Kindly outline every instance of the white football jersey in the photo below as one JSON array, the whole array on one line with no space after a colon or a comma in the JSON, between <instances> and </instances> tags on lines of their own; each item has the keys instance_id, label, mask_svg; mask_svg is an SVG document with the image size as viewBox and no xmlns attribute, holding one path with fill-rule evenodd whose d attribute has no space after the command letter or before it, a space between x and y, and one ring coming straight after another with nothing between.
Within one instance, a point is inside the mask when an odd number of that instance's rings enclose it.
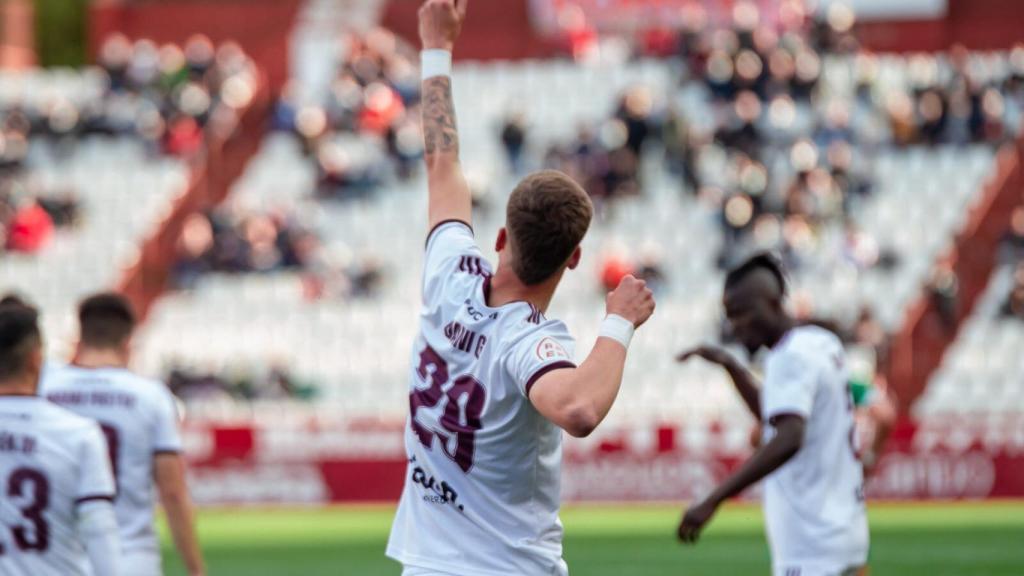
<instances>
[{"instance_id":1,"label":"white football jersey","mask_svg":"<svg viewBox=\"0 0 1024 576\"><path fill-rule=\"evenodd\" d=\"M114 500L115 488L105 443L97 423L76 415L39 397L25 396L0 396L0 536L0 576L83 576L91 572L87 555L77 533L77 505L93 500Z\"/></svg>"},{"instance_id":2,"label":"white football jersey","mask_svg":"<svg viewBox=\"0 0 1024 576\"><path fill-rule=\"evenodd\" d=\"M97 421L106 437L118 489L115 505L123 551L159 553L160 549L154 525L154 456L161 453L176 453L182 451L173 396L163 383L140 377L125 369L111 368L91 369L73 366L58 366L45 369L39 392L48 399L80 415Z\"/></svg>"},{"instance_id":3,"label":"white football jersey","mask_svg":"<svg viewBox=\"0 0 1024 576\"><path fill-rule=\"evenodd\" d=\"M854 418L852 397L849 390L843 345L834 334L817 326L793 328L767 355L764 385L761 395L763 421L768 423L781 414L795 414L806 418L805 440L799 453L765 480L764 505L768 535L776 574L791 575L839 574L845 569L866 564L869 544L867 519L863 494L863 472L854 443ZM771 426L765 426L766 434L772 434Z\"/></svg>"},{"instance_id":4,"label":"white football jersey","mask_svg":"<svg viewBox=\"0 0 1024 576\"><path fill-rule=\"evenodd\" d=\"M562 431L536 411L528 399L528 391L535 381L551 370L572 367L574 342L562 322L548 320L528 302L514 302L498 307L487 306L491 270L474 241L470 227L462 222L447 222L435 228L427 243L420 328L413 353L409 389L410 414L405 439L409 461L406 481L386 553L404 565L441 572L482 576L567 575L562 555L562 528L559 517Z\"/></svg>"}]
</instances>

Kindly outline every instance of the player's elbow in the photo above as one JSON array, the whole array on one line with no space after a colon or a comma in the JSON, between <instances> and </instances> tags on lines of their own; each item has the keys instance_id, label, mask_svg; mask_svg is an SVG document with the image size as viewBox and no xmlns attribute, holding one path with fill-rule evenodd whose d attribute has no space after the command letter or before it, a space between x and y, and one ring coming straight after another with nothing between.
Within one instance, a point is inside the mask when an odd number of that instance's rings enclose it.
<instances>
[{"instance_id":1,"label":"player's elbow","mask_svg":"<svg viewBox=\"0 0 1024 576\"><path fill-rule=\"evenodd\" d=\"M577 438L584 438L592 434L599 424L601 419L593 408L585 406L573 406L567 410L564 416L562 428L570 435Z\"/></svg>"}]
</instances>

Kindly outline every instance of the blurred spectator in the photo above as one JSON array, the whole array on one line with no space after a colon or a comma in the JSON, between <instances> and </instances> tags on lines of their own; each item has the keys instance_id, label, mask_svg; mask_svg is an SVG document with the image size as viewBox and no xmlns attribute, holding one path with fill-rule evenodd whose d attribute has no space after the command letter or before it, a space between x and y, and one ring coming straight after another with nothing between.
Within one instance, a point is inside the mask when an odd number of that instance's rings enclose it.
<instances>
[{"instance_id":1,"label":"blurred spectator","mask_svg":"<svg viewBox=\"0 0 1024 576\"><path fill-rule=\"evenodd\" d=\"M1024 206L1016 208L1012 213L1010 229L1002 240L1001 247L1001 261L1012 263L1024 261Z\"/></svg>"},{"instance_id":2,"label":"blurred spectator","mask_svg":"<svg viewBox=\"0 0 1024 576\"><path fill-rule=\"evenodd\" d=\"M1024 262L1017 264L1014 274L1013 284L1008 297L1003 307L1003 315L1007 317L1014 318L1024 321Z\"/></svg>"},{"instance_id":3,"label":"blurred spectator","mask_svg":"<svg viewBox=\"0 0 1024 576\"><path fill-rule=\"evenodd\" d=\"M517 175L523 173L523 155L526 142L526 137L527 131L525 118L522 113L512 113L506 119L502 127L500 138L511 173Z\"/></svg>"},{"instance_id":4,"label":"blurred spectator","mask_svg":"<svg viewBox=\"0 0 1024 576\"><path fill-rule=\"evenodd\" d=\"M54 224L51 217L38 201L31 199L16 208L10 221L6 227L6 249L14 252L33 253L39 251L50 239L53 233Z\"/></svg>"},{"instance_id":5,"label":"blurred spectator","mask_svg":"<svg viewBox=\"0 0 1024 576\"><path fill-rule=\"evenodd\" d=\"M951 329L956 327L959 311L959 283L952 266L949 262L943 261L938 264L932 274L927 286L928 292L946 328Z\"/></svg>"},{"instance_id":6,"label":"blurred spectator","mask_svg":"<svg viewBox=\"0 0 1024 576\"><path fill-rule=\"evenodd\" d=\"M641 248L636 273L636 277L646 282L648 286L656 295L662 292L666 285L668 279L665 273L663 251L659 245L653 242L648 242Z\"/></svg>"},{"instance_id":7,"label":"blurred spectator","mask_svg":"<svg viewBox=\"0 0 1024 576\"><path fill-rule=\"evenodd\" d=\"M610 252L603 257L600 266L600 281L602 289L606 292L613 291L624 277L635 272L633 267L625 256L616 250Z\"/></svg>"}]
</instances>

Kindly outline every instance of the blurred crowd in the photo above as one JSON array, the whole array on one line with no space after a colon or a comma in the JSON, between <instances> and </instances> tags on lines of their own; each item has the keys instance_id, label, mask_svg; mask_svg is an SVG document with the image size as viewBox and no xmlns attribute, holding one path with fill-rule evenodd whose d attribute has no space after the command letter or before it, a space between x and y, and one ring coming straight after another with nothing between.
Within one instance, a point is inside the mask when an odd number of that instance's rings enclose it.
<instances>
[{"instance_id":1,"label":"blurred crowd","mask_svg":"<svg viewBox=\"0 0 1024 576\"><path fill-rule=\"evenodd\" d=\"M206 274L268 274L278 272L292 272L302 276L304 297L309 300L374 297L382 287L385 277L384 265L371 254L354 255L341 247L325 250L317 233L301 223L297 214L285 210L257 211L234 205L227 205L217 210L192 216L186 222L178 242L175 261L172 271L172 285L178 289L192 289Z\"/></svg>"},{"instance_id":2,"label":"blurred crowd","mask_svg":"<svg viewBox=\"0 0 1024 576\"><path fill-rule=\"evenodd\" d=\"M208 370L195 369L182 366L174 366L168 370L165 380L172 393L185 402L207 402L219 400L249 401L259 399L289 399L310 400L316 398L316 388L298 379L285 368L276 365L263 372L255 373L248 369Z\"/></svg>"},{"instance_id":3,"label":"blurred crowd","mask_svg":"<svg viewBox=\"0 0 1024 576\"><path fill-rule=\"evenodd\" d=\"M285 212L256 213L225 208L210 213L193 215L186 223L178 243L177 259L173 271L174 284L180 288L191 288L203 274L214 272L230 274L268 272L287 270L304 270L310 265L319 246L317 237L298 223L295 217Z\"/></svg>"},{"instance_id":4,"label":"blurred crowd","mask_svg":"<svg viewBox=\"0 0 1024 576\"><path fill-rule=\"evenodd\" d=\"M679 85L674 94L655 94L643 85L628 89L607 120L580 128L573 140L549 146L544 154L544 165L570 173L600 202L643 193L641 164L645 155L663 153L666 166L680 178L685 191L716 210L724 243L716 263L725 269L756 250L778 252L794 276L811 269L888 270L900 265L899 254L860 228L853 217L857 207L876 191L875 160L889 150L912 146L984 144L997 146L1018 136L1024 109L1024 43L1004 57L971 54L961 46L939 54L919 54L898 61L862 51L853 33L856 18L849 8L839 3L818 14L806 13L802 3L783 2L779 13L762 17L754 3L737 2L727 23L711 22L701 6L694 3L684 14L682 32L642 35L634 50L640 55L670 58L679 70ZM531 144L527 117L510 113L500 137L511 172L521 172L523 151ZM639 269L649 256L611 257L602 267L602 284L617 276L620 269ZM710 106L695 109L685 96L696 90ZM948 291L937 271L938 292Z\"/></svg>"},{"instance_id":5,"label":"blurred crowd","mask_svg":"<svg viewBox=\"0 0 1024 576\"><path fill-rule=\"evenodd\" d=\"M98 90L86 89L81 93L51 93L7 103L0 112L4 116L5 131L17 130L15 149L31 138L40 137L66 144L78 138L93 135L129 136L139 138L153 151L182 156L188 156L197 152L203 143L205 131L224 127L252 100L258 81L255 65L237 44L229 42L216 47L206 36L194 35L182 46L171 44L160 45L148 39L131 40L120 34L108 37L101 46L96 68L83 72L88 79L97 80Z\"/></svg>"},{"instance_id":6,"label":"blurred crowd","mask_svg":"<svg viewBox=\"0 0 1024 576\"><path fill-rule=\"evenodd\" d=\"M300 139L306 153L317 168L317 192L323 198L340 198L366 196L387 179L394 177L408 178L422 154L422 140L419 115L420 82L417 51L389 31L377 28L363 34L345 33L340 42L340 64L323 101L301 93L295 84L287 86L276 106L273 123L275 128L293 133Z\"/></svg>"},{"instance_id":7,"label":"blurred crowd","mask_svg":"<svg viewBox=\"0 0 1024 576\"><path fill-rule=\"evenodd\" d=\"M1004 264L1013 267L1013 282L1009 293L1002 308L1002 312L1005 317L1024 321L1024 205L1016 209L1012 214L1010 230L1004 239L1002 244L1000 258Z\"/></svg>"},{"instance_id":8,"label":"blurred crowd","mask_svg":"<svg viewBox=\"0 0 1024 576\"><path fill-rule=\"evenodd\" d=\"M121 35L113 35L105 40L99 53L98 64L106 76L107 90L102 100L81 111L83 129L118 135L135 135L165 153L187 157L200 151L208 130L221 130L233 123L238 113L248 105L257 90L258 77L254 63L235 42L227 42L217 46L203 35L191 36L182 47L174 44L158 45L147 38L133 42Z\"/></svg>"}]
</instances>

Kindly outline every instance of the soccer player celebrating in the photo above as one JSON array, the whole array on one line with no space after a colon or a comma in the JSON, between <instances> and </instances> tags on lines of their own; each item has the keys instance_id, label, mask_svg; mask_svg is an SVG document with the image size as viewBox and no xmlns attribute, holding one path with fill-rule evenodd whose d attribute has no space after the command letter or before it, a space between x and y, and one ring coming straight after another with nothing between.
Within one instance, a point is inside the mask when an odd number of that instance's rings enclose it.
<instances>
[{"instance_id":1,"label":"soccer player celebrating","mask_svg":"<svg viewBox=\"0 0 1024 576\"><path fill-rule=\"evenodd\" d=\"M114 481L102 434L97 424L50 403L36 395L43 364L42 341L36 310L12 300L0 305L0 494L0 574L43 576L115 576L119 575L117 525L112 501L115 494Z\"/></svg>"},{"instance_id":2,"label":"soccer player celebrating","mask_svg":"<svg viewBox=\"0 0 1024 576\"><path fill-rule=\"evenodd\" d=\"M607 316L592 352L578 367L573 364L573 342L565 325L544 315L564 272L579 265L580 245L592 217L592 206L584 190L564 174L550 171L530 175L515 188L508 202L506 224L497 235L498 266L493 270L475 243L471 223L471 195L458 162L459 141L451 92L451 53L465 16L466 0L428 0L421 9L423 127L428 178L430 231L426 245L419 333L412 356L407 433L408 473L387 550L388 556L404 564L404 575L556 575L568 573L562 557L562 528L558 517L562 429L574 436L588 436L604 418L618 393L630 338L654 311L653 296L643 283L629 276L607 297Z\"/></svg>"},{"instance_id":3,"label":"soccer player celebrating","mask_svg":"<svg viewBox=\"0 0 1024 576\"><path fill-rule=\"evenodd\" d=\"M135 375L128 370L131 337L135 326L135 316L129 303L118 294L98 294L83 301L79 308L79 342L73 365L49 368L44 372L41 394L50 400L99 423L106 438L118 488L115 504L121 539L120 559L123 571L134 576L155 576L161 574L160 547L154 526L154 483L160 498L176 545L190 576L200 576L205 572L194 529L193 507L186 483L174 401L165 385Z\"/></svg>"},{"instance_id":4,"label":"soccer player celebrating","mask_svg":"<svg viewBox=\"0 0 1024 576\"><path fill-rule=\"evenodd\" d=\"M731 377L740 396L765 427L765 440L755 454L708 496L685 512L677 534L683 542L695 543L701 531L723 502L765 477L764 508L775 576L844 576L857 574L866 564L869 538L863 494L863 473L853 445L854 430L853 405L847 382L844 349L835 334L817 326L798 326L783 307L787 284L781 266L769 255L757 255L727 274L723 305L735 336L751 354L768 347L764 384L759 392L753 376L726 351L704 346L680 355L681 362L697 356L723 367Z\"/></svg>"}]
</instances>

